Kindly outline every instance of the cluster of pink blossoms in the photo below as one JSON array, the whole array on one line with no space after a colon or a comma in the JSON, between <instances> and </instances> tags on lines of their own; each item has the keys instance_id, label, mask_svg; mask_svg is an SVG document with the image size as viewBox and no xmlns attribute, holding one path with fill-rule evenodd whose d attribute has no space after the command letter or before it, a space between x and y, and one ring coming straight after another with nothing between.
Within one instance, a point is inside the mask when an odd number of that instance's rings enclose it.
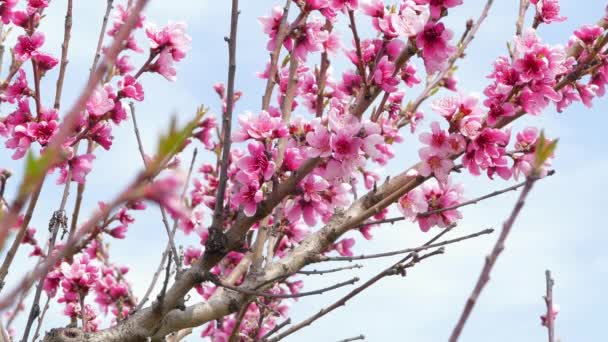
<instances>
[{"instance_id":1,"label":"cluster of pink blossoms","mask_svg":"<svg viewBox=\"0 0 608 342\"><path fill-rule=\"evenodd\" d=\"M156 73L173 82L176 76L175 63L183 59L190 48L190 38L186 33L186 24L171 22L161 29L149 23L145 31L149 44L149 59L138 69L130 63L130 53L144 53L136 37L136 30L144 27L145 18L141 15L135 29L126 41L125 48L86 103L85 110L80 114L73 132L62 144L64 160L52 168L59 169L58 184L72 181L83 184L92 168L95 157L94 151L98 145L108 151L112 145L112 128L127 119L125 100L144 101L144 89L140 81L143 73ZM0 18L5 25L13 24L15 33L19 34L14 50L14 56L8 76L0 87L0 102L9 114L0 118L0 136L6 137L5 146L13 151L12 159L20 159L36 144L43 150L56 135L61 124L59 104L45 106L39 88L40 80L58 65L59 59L43 51L46 35L38 29L50 0L1 0L0 5ZM125 277L128 268L114 266L108 262L107 252L103 247L102 239L104 235L118 239L123 239L134 219L129 212L133 210L143 210L146 206L140 201L130 202L100 223L86 249L71 260L60 263L45 278L44 290L52 298L61 290L58 302L65 303L64 313L73 318L84 316L87 323L85 331L95 331L102 320L94 306L87 304L82 309L81 304L90 292L95 292L95 302L104 314L112 313L115 322L127 316L135 304ZM176 193L177 178L172 176L148 185L143 191L143 198L162 204L174 217L189 217L189 213L184 211ZM107 33L109 37L116 37L133 10L119 4L114 14L111 26ZM46 254L38 243L35 228L28 228L22 243L32 245L34 249L30 256L44 258ZM90 145L85 154L78 151L79 143L85 141ZM59 243L52 254L64 247ZM25 3L24 9L19 9L19 3ZM175 166L173 161L166 168ZM205 134L205 127L199 134ZM25 70L34 70L30 74Z\"/></svg>"}]
</instances>

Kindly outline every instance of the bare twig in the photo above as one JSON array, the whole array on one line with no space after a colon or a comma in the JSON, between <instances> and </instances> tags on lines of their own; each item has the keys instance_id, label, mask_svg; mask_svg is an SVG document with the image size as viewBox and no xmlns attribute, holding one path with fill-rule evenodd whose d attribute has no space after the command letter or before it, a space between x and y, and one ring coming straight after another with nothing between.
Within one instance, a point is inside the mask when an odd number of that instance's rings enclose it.
<instances>
[{"instance_id":1,"label":"bare twig","mask_svg":"<svg viewBox=\"0 0 608 342\"><path fill-rule=\"evenodd\" d=\"M174 262L178 271L181 270L181 264L175 243L174 238L174 234L170 228L167 216L166 211L163 206L159 206L161 214L163 225L167 234L170 248L172 252L171 254L174 258ZM148 163L146 160L144 149L140 134L136 116L135 111L134 103L130 101L129 105L133 122L134 132L137 141L139 152L143 162L145 168L148 168Z\"/></svg>"},{"instance_id":2,"label":"bare twig","mask_svg":"<svg viewBox=\"0 0 608 342\"><path fill-rule=\"evenodd\" d=\"M553 296L553 292L554 280L551 275L551 271L547 269L545 273L546 279L546 294L544 297L547 309L545 324L547 328L548 336L548 342L554 342L554 315Z\"/></svg>"},{"instance_id":3,"label":"bare twig","mask_svg":"<svg viewBox=\"0 0 608 342\"><path fill-rule=\"evenodd\" d=\"M498 238L490 254L485 258L485 262L474 289L469 297L458 321L449 339L450 342L455 342L457 341L470 314L483 289L490 279L490 273L500 254L504 249L506 240L518 215L523 207L526 199L537 178L528 178L526 183L509 217L505 222Z\"/></svg>"},{"instance_id":4,"label":"bare twig","mask_svg":"<svg viewBox=\"0 0 608 342\"><path fill-rule=\"evenodd\" d=\"M284 327L289 324L291 324L291 318L287 318L286 320L278 324L259 339L263 341L265 340L272 335L277 332Z\"/></svg>"},{"instance_id":5,"label":"bare twig","mask_svg":"<svg viewBox=\"0 0 608 342\"><path fill-rule=\"evenodd\" d=\"M42 323L50 306L50 303L51 297L47 296L47 298L43 309L41 314L39 316L37 321L37 325L31 342L36 341L39 336L39 333L42 326Z\"/></svg>"},{"instance_id":6,"label":"bare twig","mask_svg":"<svg viewBox=\"0 0 608 342\"><path fill-rule=\"evenodd\" d=\"M310 275L321 275L331 273L339 272L345 270L358 269L363 267L363 266L359 264L354 264L356 265L347 266L324 270L304 270L296 272L297 274Z\"/></svg>"},{"instance_id":7,"label":"bare twig","mask_svg":"<svg viewBox=\"0 0 608 342\"><path fill-rule=\"evenodd\" d=\"M312 262L337 261L347 261L362 260L379 258L415 252L419 252L427 249L445 246L451 244L470 239L475 238L479 236L493 233L494 229L489 228L475 233L460 237L436 243L425 245L419 247L411 248L389 252L374 254L353 256L337 257L331 257L321 256ZM447 230L452 229L450 228L446 228Z\"/></svg>"},{"instance_id":8,"label":"bare twig","mask_svg":"<svg viewBox=\"0 0 608 342\"><path fill-rule=\"evenodd\" d=\"M263 341L272 342L276 342L311 324L315 321L337 308L345 305L347 301L359 294L366 289L385 277L397 274L405 274L405 269L412 267L420 261L426 258L443 253L443 248L439 249L421 257L416 257L414 253L410 254L381 272L337 301L308 318L300 322L277 336ZM436 240L448 230L445 230L430 241L429 242ZM402 264L410 258L414 259L406 264Z\"/></svg>"},{"instance_id":9,"label":"bare twig","mask_svg":"<svg viewBox=\"0 0 608 342\"><path fill-rule=\"evenodd\" d=\"M289 9L292 1L291 0L287 0L283 9L283 15L279 26L278 31L275 42L275 47L271 54L270 66L269 68L268 79L264 95L262 99L262 110L268 110L269 107L273 89L276 82L275 79L278 67L278 61L283 44L284 41L288 34L287 19L289 13Z\"/></svg>"},{"instance_id":10,"label":"bare twig","mask_svg":"<svg viewBox=\"0 0 608 342\"><path fill-rule=\"evenodd\" d=\"M528 181L524 181L518 184L499 190L490 193L471 200L460 203L460 204L444 208L433 210L418 214L419 217L427 217L431 215L436 214L447 211L454 210L466 206L476 204L481 201L490 198L512 191L514 191L520 188L525 185ZM547 176L550 176L554 174L554 170L548 172Z\"/></svg>"},{"instance_id":11,"label":"bare twig","mask_svg":"<svg viewBox=\"0 0 608 342\"><path fill-rule=\"evenodd\" d=\"M56 91L54 103L54 108L58 110L60 109L60 104L62 93L65 74L68 62L68 54L69 44L71 36L72 20L72 14L73 0L68 0L67 4L67 8L65 17L64 38L62 45L62 52L59 73L56 85Z\"/></svg>"},{"instance_id":12,"label":"bare twig","mask_svg":"<svg viewBox=\"0 0 608 342\"><path fill-rule=\"evenodd\" d=\"M101 56L101 51L103 44L104 38L109 16L111 11L113 7L113 0L106 0L106 8L101 27L100 34L98 40L94 57L91 69L91 75L96 68L98 63Z\"/></svg>"},{"instance_id":13,"label":"bare twig","mask_svg":"<svg viewBox=\"0 0 608 342\"><path fill-rule=\"evenodd\" d=\"M360 279L357 277L355 277L346 281L338 283L334 285L316 290L306 292L302 292L295 294L278 294L263 292L252 290L230 285L223 282L213 275L209 274L206 279L218 286L234 291L248 295L259 296L270 298L297 298L315 295L319 295L331 290L332 290L356 283Z\"/></svg>"},{"instance_id":14,"label":"bare twig","mask_svg":"<svg viewBox=\"0 0 608 342\"><path fill-rule=\"evenodd\" d=\"M157 282L166 260L171 250L171 245L169 240L162 255L161 260L143 297L140 301L138 305L133 309L133 312L140 310L147 301L148 301L149 297ZM181 197L182 199L185 197L192 174L198 151L196 148L193 153L187 177L184 186ZM174 237L177 229L177 222L179 221L175 220L171 232Z\"/></svg>"},{"instance_id":15,"label":"bare twig","mask_svg":"<svg viewBox=\"0 0 608 342\"><path fill-rule=\"evenodd\" d=\"M365 340L365 336L362 334L357 336L344 339L337 341L338 342L348 342L360 340Z\"/></svg>"},{"instance_id":16,"label":"bare twig","mask_svg":"<svg viewBox=\"0 0 608 342\"><path fill-rule=\"evenodd\" d=\"M232 0L230 37L226 39L228 43L228 53L229 57L228 66L228 74L226 104L226 110L223 114L222 129L223 133L222 140L222 156L220 173L212 224L209 230L210 235L207 241L207 249L223 249L223 245L222 241L223 235L223 225L224 219L223 215L224 203L224 199L227 186L227 175L231 146L231 131L234 102L234 89L236 66L236 56L237 34L238 21L239 11L238 0Z\"/></svg>"}]
</instances>

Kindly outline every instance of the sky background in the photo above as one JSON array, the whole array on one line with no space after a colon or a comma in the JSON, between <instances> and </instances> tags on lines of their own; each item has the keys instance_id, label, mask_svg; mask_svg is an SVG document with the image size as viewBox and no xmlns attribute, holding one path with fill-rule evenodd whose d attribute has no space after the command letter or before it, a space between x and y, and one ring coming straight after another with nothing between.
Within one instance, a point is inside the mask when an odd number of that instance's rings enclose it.
<instances>
[{"instance_id":1,"label":"sky background","mask_svg":"<svg viewBox=\"0 0 608 342\"><path fill-rule=\"evenodd\" d=\"M545 339L546 331L540 324L539 316L544 312L545 269L551 269L555 279L554 298L561 308L556 324L556 334L564 341L599 341L605 334L605 307L608 303L603 289L608 285L608 253L605 246L608 236L605 220L608 162L605 139L607 100L598 98L590 110L577 103L560 115L550 107L542 117L528 117L515 127L530 125L544 128L548 136L560 138L554 176L537 183L510 237L492 276L463 332L461 341L537 341ZM496 239L495 234L447 247L445 255L430 259L409 271L406 278L387 278L312 326L289 337L288 341L333 341L362 334L370 341L408 340L419 341L439 341L447 339L477 278L485 257ZM211 85L226 81L227 51L223 38L229 32L230 1L151 0L146 17L160 25L170 20L185 20L193 39L191 52L178 66L178 81L172 84L157 75L145 74L142 79L146 100L137 106L138 120L146 151L155 150L158 133L164 130L173 113L184 123L202 103L217 112L221 106ZM457 77L460 91L480 93L487 84L492 61L506 53L506 43L514 34L518 0L496 1L487 20L467 51L467 58L458 62ZM266 39L256 19L268 13L275 1L241 1L238 39L236 89L244 91L234 113L259 109L264 82L255 77L267 62ZM111 199L142 168L130 119L114 131L114 144L111 151L98 151L94 170L89 174L82 213L83 218L92 212L98 201ZM157 208L151 208L131 226L126 241L112 241L111 256L113 261L131 266L129 277L136 295L141 298L156 267L166 239ZM106 1L74 1L74 26L62 108L69 108L87 78ZM540 36L551 44L566 43L574 28L597 21L604 13L605 2L597 0L561 0L562 11L569 21L541 27ZM432 236L421 232L415 224L403 223L373 229L374 241L363 241L358 233L347 234L358 238L356 252L374 253L415 246ZM467 234L489 227L499 228L514 204L517 194L511 193L462 210L465 217L454 234ZM42 25L47 37L43 50L60 55L66 0L53 0ZM306 290L323 287L356 275L365 280L395 260L383 259L364 262L365 267L357 271L306 279ZM61 188L50 183L44 189L31 224L43 235L51 213L58 208ZM396 147L397 157L381 172L385 175L397 173L416 161L419 144L416 137L404 132L405 141ZM341 289L326 294L301 300L293 306L290 316L294 322L304 319L349 291ZM451 11L446 23L459 38L467 18L478 17L485 0L465 0L465 4ZM456 180L465 184L467 199L507 186L505 182L459 175ZM10 288L32 263L25 256L32 249L27 245L21 252L8 279ZM23 161L11 161L9 151L0 152L0 166L14 170L16 175L9 183L8 198L13 194ZM50 312L45 327L66 325L66 318L56 310ZM363 20L358 23L363 38L374 37L368 22ZM56 69L43 80L42 89L52 89L56 78ZM343 59L333 63L334 75L350 66ZM197 238L179 235L180 245L197 244ZM350 41L350 33L342 23L337 28L346 43ZM425 130L434 117L426 106L427 119L419 126ZM419 88L406 91L406 99L416 98ZM55 91L43 95L43 102L50 104ZM19 331L27 314L22 314L15 325ZM203 154L196 166L211 156ZM199 330L187 340L198 340ZM187 151L182 159L188 161L191 155ZM74 204L71 196L68 209Z\"/></svg>"}]
</instances>

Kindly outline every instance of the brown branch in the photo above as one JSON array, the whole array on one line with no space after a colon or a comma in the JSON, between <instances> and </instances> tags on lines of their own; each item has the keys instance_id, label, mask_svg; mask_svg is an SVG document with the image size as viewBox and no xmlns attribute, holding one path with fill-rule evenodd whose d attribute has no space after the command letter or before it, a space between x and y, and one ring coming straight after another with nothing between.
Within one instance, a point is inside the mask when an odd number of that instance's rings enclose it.
<instances>
[{"instance_id":1,"label":"brown branch","mask_svg":"<svg viewBox=\"0 0 608 342\"><path fill-rule=\"evenodd\" d=\"M209 230L210 235L207 244L207 249L222 248L221 246L213 246L213 243L218 243L213 239L221 239L223 235L223 227L224 219L223 214L225 194L228 180L227 173L229 164L231 145L231 131L234 102L234 89L236 66L236 57L237 33L239 10L238 0L232 0L230 34L230 38L225 38L228 43L228 74L226 104L226 110L223 114L223 118L222 129L223 133L222 140L222 156L218 187L217 192L212 224Z\"/></svg>"},{"instance_id":2,"label":"brown branch","mask_svg":"<svg viewBox=\"0 0 608 342\"><path fill-rule=\"evenodd\" d=\"M343 339L336 342L348 342L360 340L365 340L365 336L362 334L354 337Z\"/></svg>"},{"instance_id":3,"label":"brown branch","mask_svg":"<svg viewBox=\"0 0 608 342\"><path fill-rule=\"evenodd\" d=\"M547 309L546 320L545 319L548 335L548 342L554 342L554 315L553 296L553 292L554 280L551 275L551 271L547 269L545 273L546 279L546 294L544 297Z\"/></svg>"},{"instance_id":4,"label":"brown branch","mask_svg":"<svg viewBox=\"0 0 608 342\"><path fill-rule=\"evenodd\" d=\"M525 15L529 5L529 0L520 0L519 10L518 14L518 18L516 24L516 35L519 36L521 35L523 31L523 27L525 19Z\"/></svg>"},{"instance_id":5,"label":"brown branch","mask_svg":"<svg viewBox=\"0 0 608 342\"><path fill-rule=\"evenodd\" d=\"M505 249L505 242L511 230L516 219L524 205L526 199L537 178L528 178L526 183L509 217L505 222L498 238L490 254L485 258L485 262L474 289L469 297L458 321L449 339L450 342L456 342L460 335L468 318L470 315L483 289L490 279L490 273L500 254Z\"/></svg>"},{"instance_id":6,"label":"brown branch","mask_svg":"<svg viewBox=\"0 0 608 342\"><path fill-rule=\"evenodd\" d=\"M42 326L42 323L45 317L47 312L50 307L50 303L51 297L47 296L47 298L43 309L41 314L39 316L37 322L37 324L32 341L36 341L38 339L40 330Z\"/></svg>"},{"instance_id":7,"label":"brown branch","mask_svg":"<svg viewBox=\"0 0 608 342\"><path fill-rule=\"evenodd\" d=\"M65 75L66 70L68 62L67 56L68 56L69 43L71 38L72 20L72 14L73 0L68 0L67 4L67 8L65 17L64 38L62 45L62 52L59 73L56 85L56 91L54 103L54 108L58 110L60 109L60 104L62 93Z\"/></svg>"},{"instance_id":8,"label":"brown branch","mask_svg":"<svg viewBox=\"0 0 608 342\"><path fill-rule=\"evenodd\" d=\"M241 323L244 318L251 301L247 301L249 302L244 303L238 313L233 327L230 335L228 339L228 342L236 342L240 341L239 335L238 332L239 332Z\"/></svg>"}]
</instances>

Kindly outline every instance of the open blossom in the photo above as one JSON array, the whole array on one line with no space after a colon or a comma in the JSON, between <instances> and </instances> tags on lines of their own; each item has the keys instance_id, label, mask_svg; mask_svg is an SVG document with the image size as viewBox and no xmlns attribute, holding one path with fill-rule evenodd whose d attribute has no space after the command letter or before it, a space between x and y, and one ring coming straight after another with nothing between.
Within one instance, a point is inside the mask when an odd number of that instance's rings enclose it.
<instances>
[{"instance_id":1,"label":"open blossom","mask_svg":"<svg viewBox=\"0 0 608 342\"><path fill-rule=\"evenodd\" d=\"M396 33L403 37L409 38L418 34L424 27L429 17L429 7L424 5L417 5L410 1L406 1L402 3L399 13L395 13L390 16L390 22Z\"/></svg>"},{"instance_id":2,"label":"open blossom","mask_svg":"<svg viewBox=\"0 0 608 342\"><path fill-rule=\"evenodd\" d=\"M163 50L160 54L158 58L155 63L150 66L150 70L158 73L170 81L175 81L177 72L174 66L174 60L171 55L169 51Z\"/></svg>"},{"instance_id":3,"label":"open blossom","mask_svg":"<svg viewBox=\"0 0 608 342\"><path fill-rule=\"evenodd\" d=\"M548 24L554 22L559 22L566 21L567 17L559 15L560 9L559 0L531 0L530 2L536 5L536 13L537 11L536 19Z\"/></svg>"},{"instance_id":4,"label":"open blossom","mask_svg":"<svg viewBox=\"0 0 608 342\"><path fill-rule=\"evenodd\" d=\"M420 175L426 177L433 175L441 182L445 182L450 172L454 166L453 162L447 155L443 154L439 151L435 151L430 148L424 148L419 151L419 155L421 159L421 164L418 170Z\"/></svg>"},{"instance_id":5,"label":"open blossom","mask_svg":"<svg viewBox=\"0 0 608 342\"><path fill-rule=\"evenodd\" d=\"M3 0L0 4L0 18L4 24L9 24L13 16L13 10L16 5L18 1L19 0Z\"/></svg>"},{"instance_id":6,"label":"open blossom","mask_svg":"<svg viewBox=\"0 0 608 342\"><path fill-rule=\"evenodd\" d=\"M440 70L449 57L456 49L447 42L452 38L453 34L451 30L445 28L444 23L429 23L425 25L424 30L417 35L416 40L417 46L422 49L422 54L426 68L429 73L433 73Z\"/></svg>"},{"instance_id":7,"label":"open blossom","mask_svg":"<svg viewBox=\"0 0 608 342\"><path fill-rule=\"evenodd\" d=\"M30 36L26 35L22 35L17 38L18 42L14 49L15 54L18 59L23 62L39 53L38 52L37 49L41 47L44 43L45 37L43 33L39 31L37 31Z\"/></svg>"},{"instance_id":8,"label":"open blossom","mask_svg":"<svg viewBox=\"0 0 608 342\"><path fill-rule=\"evenodd\" d=\"M189 51L191 42L191 37L186 34L186 24L182 22L169 22L168 25L159 30L155 25L149 25L146 29L146 34L150 41L150 46L152 49L163 50L167 50L171 55L174 61L180 61L186 54Z\"/></svg>"},{"instance_id":9,"label":"open blossom","mask_svg":"<svg viewBox=\"0 0 608 342\"><path fill-rule=\"evenodd\" d=\"M115 103L108 92L105 87L97 87L93 92L86 106L88 113L96 117L101 116L114 109Z\"/></svg>"},{"instance_id":10,"label":"open blossom","mask_svg":"<svg viewBox=\"0 0 608 342\"><path fill-rule=\"evenodd\" d=\"M332 249L336 250L341 256L353 256L352 247L353 247L355 243L355 239L351 238L346 238L348 239L343 239L339 242L337 243L332 245Z\"/></svg>"},{"instance_id":11,"label":"open blossom","mask_svg":"<svg viewBox=\"0 0 608 342\"><path fill-rule=\"evenodd\" d=\"M432 211L451 207L460 204L462 200L463 190L462 185L453 185L448 177L447 182L433 183L425 183L422 188L424 198L428 205L428 211ZM420 215L417 218L420 229L425 232L434 226L444 228L462 218L461 214L457 209L453 209L426 216Z\"/></svg>"},{"instance_id":12,"label":"open blossom","mask_svg":"<svg viewBox=\"0 0 608 342\"><path fill-rule=\"evenodd\" d=\"M271 117L269 113L265 111L263 111L257 116L250 112L248 112L243 115L239 115L238 120L241 128L233 134L233 141L241 142L250 139L262 140L280 138L284 137L288 134L288 130L283 120L279 117Z\"/></svg>"},{"instance_id":13,"label":"open blossom","mask_svg":"<svg viewBox=\"0 0 608 342\"><path fill-rule=\"evenodd\" d=\"M144 97L143 87L141 86L133 76L128 75L118 82L118 87L124 96L128 98L131 98L138 101L143 101Z\"/></svg>"},{"instance_id":14,"label":"open blossom","mask_svg":"<svg viewBox=\"0 0 608 342\"><path fill-rule=\"evenodd\" d=\"M377 85L387 92L392 92L397 90L397 86L399 82L398 78L394 77L395 71L395 67L393 63L389 61L387 56L384 56L379 62L373 75L373 79Z\"/></svg>"},{"instance_id":15,"label":"open blossom","mask_svg":"<svg viewBox=\"0 0 608 342\"><path fill-rule=\"evenodd\" d=\"M257 179L261 177L265 180L269 180L274 173L275 163L269 159L269 156L263 143L257 141L253 141L248 144L249 155L247 155L238 160L237 165L238 167L249 175Z\"/></svg>"},{"instance_id":16,"label":"open blossom","mask_svg":"<svg viewBox=\"0 0 608 342\"><path fill-rule=\"evenodd\" d=\"M307 56L309 53L316 52L323 50L325 41L329 38L329 33L323 29L324 24L319 18L312 18L307 21L294 42L292 53L301 60L306 61Z\"/></svg>"},{"instance_id":17,"label":"open blossom","mask_svg":"<svg viewBox=\"0 0 608 342\"><path fill-rule=\"evenodd\" d=\"M507 168L505 154L505 148L509 141L510 135L510 131L504 132L498 129L486 128L475 138L468 144L466 152L463 158L463 165L474 175L480 175L480 169L484 170L496 166L501 167L501 172L505 168Z\"/></svg>"},{"instance_id":18,"label":"open blossom","mask_svg":"<svg viewBox=\"0 0 608 342\"><path fill-rule=\"evenodd\" d=\"M155 202L166 209L170 213L172 217L180 219L189 219L190 215L189 211L182 202L178 193L178 189L181 188L183 181L182 177L176 173L147 185L144 189L144 198Z\"/></svg>"},{"instance_id":19,"label":"open blossom","mask_svg":"<svg viewBox=\"0 0 608 342\"><path fill-rule=\"evenodd\" d=\"M423 191L419 188L415 188L399 199L397 203L399 208L405 217L413 219L420 213L426 212L428 209L428 204L424 195Z\"/></svg>"},{"instance_id":20,"label":"open blossom","mask_svg":"<svg viewBox=\"0 0 608 342\"><path fill-rule=\"evenodd\" d=\"M263 193L260 187L260 182L256 179L252 179L243 173L239 173L237 177L240 183L240 187L236 193L232 196L232 200L235 206L243 206L243 211L246 215L250 217L254 215L257 210L257 204L262 201L263 197Z\"/></svg>"},{"instance_id":21,"label":"open blossom","mask_svg":"<svg viewBox=\"0 0 608 342\"><path fill-rule=\"evenodd\" d=\"M329 184L324 178L317 175L309 175L299 185L302 191L302 196L292 200L287 201L285 211L290 222L296 223L302 216L307 225L313 226L317 223L316 215L323 215L328 209L327 203L323 199L321 195L321 191L325 191L329 188Z\"/></svg>"},{"instance_id":22,"label":"open blossom","mask_svg":"<svg viewBox=\"0 0 608 342\"><path fill-rule=\"evenodd\" d=\"M36 62L38 69L42 71L43 72L50 70L55 67L58 63L57 59L51 55L43 52L38 52L37 54L33 55L32 59Z\"/></svg>"}]
</instances>

